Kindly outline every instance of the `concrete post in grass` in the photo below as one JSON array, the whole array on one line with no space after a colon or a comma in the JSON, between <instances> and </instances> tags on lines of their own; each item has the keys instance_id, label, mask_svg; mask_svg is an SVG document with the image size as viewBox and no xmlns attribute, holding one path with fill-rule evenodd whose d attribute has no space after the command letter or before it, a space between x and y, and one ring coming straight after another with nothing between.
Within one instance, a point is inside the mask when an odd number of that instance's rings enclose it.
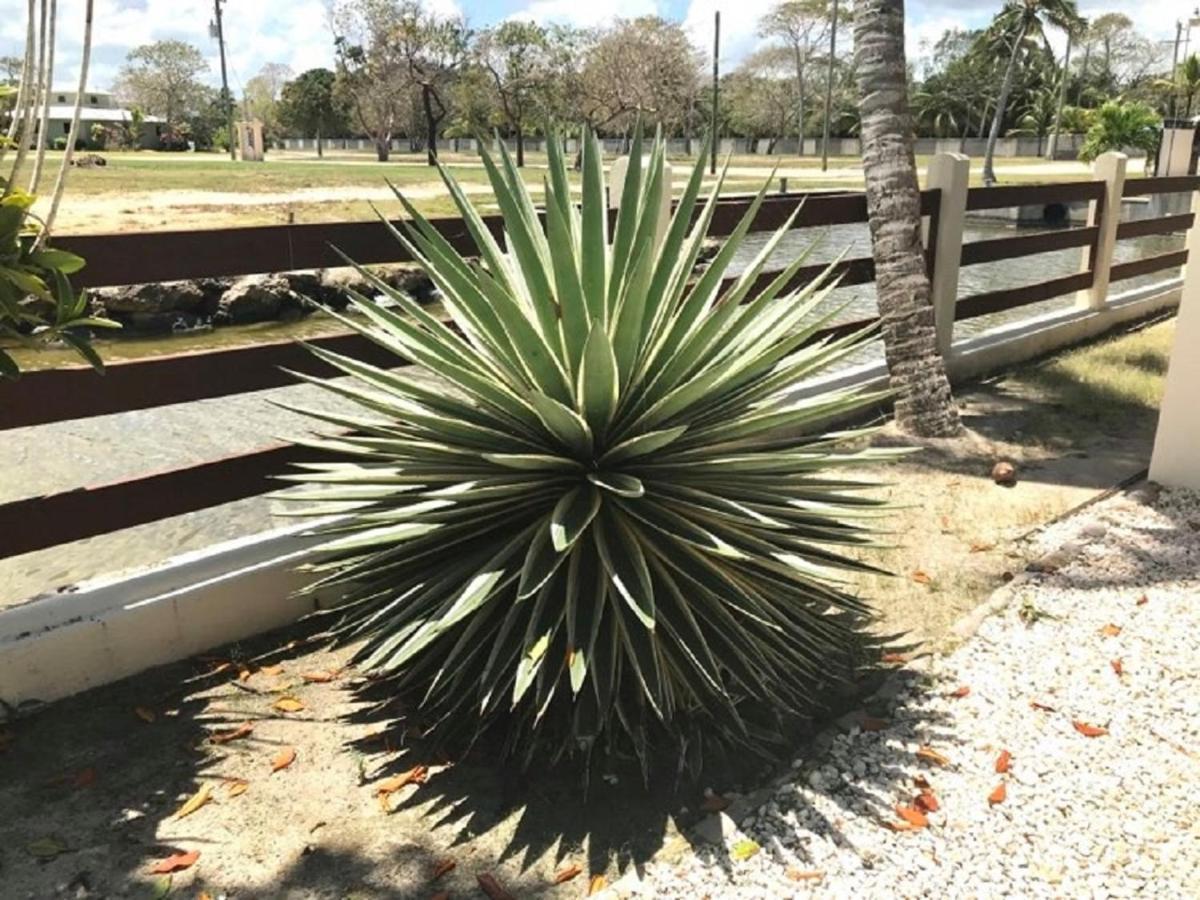
<instances>
[{"instance_id":1,"label":"concrete post in grass","mask_svg":"<svg viewBox=\"0 0 1200 900\"><path fill-rule=\"evenodd\" d=\"M670 220L672 196L672 167L664 158L663 165L663 178L667 189L663 191L660 213L656 231L656 246L661 246L664 241ZM610 169L608 181L609 207L615 209L620 209L622 202L629 157L623 156L615 161ZM644 155L642 159L642 184L644 185L649 175L650 156Z\"/></svg>"},{"instance_id":2,"label":"concrete post in grass","mask_svg":"<svg viewBox=\"0 0 1200 900\"><path fill-rule=\"evenodd\" d=\"M934 267L931 280L931 298L934 308L938 348L943 357L948 356L952 345L955 308L957 297L967 198L969 186L969 157L959 153L944 153L932 157L927 170L927 188L941 190L938 214L938 225L934 250ZM930 241L929 226L927 222L923 227L925 245L928 250Z\"/></svg>"},{"instance_id":3,"label":"concrete post in grass","mask_svg":"<svg viewBox=\"0 0 1200 900\"><path fill-rule=\"evenodd\" d=\"M1085 247L1082 252L1081 271L1086 271L1091 264L1095 270L1092 286L1078 292L1076 304L1077 308L1099 310L1105 307L1107 300L1113 256L1121 210L1123 189L1126 175L1127 155L1117 152L1108 152L1097 158L1093 164L1094 179L1106 183L1102 200L1090 202L1087 226L1100 226L1100 232L1096 242L1096 249L1094 261L1089 248Z\"/></svg>"},{"instance_id":4,"label":"concrete post in grass","mask_svg":"<svg viewBox=\"0 0 1200 900\"><path fill-rule=\"evenodd\" d=\"M1180 309L1176 322L1173 347L1149 473L1151 479L1165 485L1200 490L1200 399L1196 396L1200 385L1200 192L1194 192L1192 210L1198 218L1187 234L1188 263L1185 267Z\"/></svg>"}]
</instances>

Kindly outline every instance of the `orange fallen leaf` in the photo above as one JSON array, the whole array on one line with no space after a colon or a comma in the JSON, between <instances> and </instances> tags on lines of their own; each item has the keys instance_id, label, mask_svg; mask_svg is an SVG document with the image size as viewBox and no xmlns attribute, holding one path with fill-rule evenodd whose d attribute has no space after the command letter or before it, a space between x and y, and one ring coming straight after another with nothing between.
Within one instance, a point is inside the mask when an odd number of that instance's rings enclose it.
<instances>
[{"instance_id":1,"label":"orange fallen leaf","mask_svg":"<svg viewBox=\"0 0 1200 900\"><path fill-rule=\"evenodd\" d=\"M931 783L922 775L917 775L912 778L913 785L922 790L931 790Z\"/></svg>"},{"instance_id":2,"label":"orange fallen leaf","mask_svg":"<svg viewBox=\"0 0 1200 900\"><path fill-rule=\"evenodd\" d=\"M932 577L922 570L916 570L911 575L912 581L922 584L927 585L932 583Z\"/></svg>"},{"instance_id":3,"label":"orange fallen leaf","mask_svg":"<svg viewBox=\"0 0 1200 900\"><path fill-rule=\"evenodd\" d=\"M916 752L917 757L934 763L940 766L946 766L950 764L949 759L942 754L930 747L926 746L921 746Z\"/></svg>"},{"instance_id":4,"label":"orange fallen leaf","mask_svg":"<svg viewBox=\"0 0 1200 900\"><path fill-rule=\"evenodd\" d=\"M1055 707L1045 704L1035 700L1030 700L1030 707L1033 709L1046 712L1055 712L1057 711Z\"/></svg>"},{"instance_id":5,"label":"orange fallen leaf","mask_svg":"<svg viewBox=\"0 0 1200 900\"><path fill-rule=\"evenodd\" d=\"M558 871L553 878L553 883L556 885L562 884L575 878L582 872L581 866L571 864Z\"/></svg>"},{"instance_id":6,"label":"orange fallen leaf","mask_svg":"<svg viewBox=\"0 0 1200 900\"><path fill-rule=\"evenodd\" d=\"M174 815L174 818L180 819L192 814L208 803L212 799L211 794L211 785L206 783L201 785L199 789L181 805Z\"/></svg>"},{"instance_id":7,"label":"orange fallen leaf","mask_svg":"<svg viewBox=\"0 0 1200 900\"><path fill-rule=\"evenodd\" d=\"M213 900L212 896L209 892L205 891L201 891L197 896L196 900Z\"/></svg>"},{"instance_id":8,"label":"orange fallen leaf","mask_svg":"<svg viewBox=\"0 0 1200 900\"><path fill-rule=\"evenodd\" d=\"M1104 636L1109 637L1114 637L1120 635L1122 631L1121 627L1112 623L1108 623L1100 629L1100 633Z\"/></svg>"},{"instance_id":9,"label":"orange fallen leaf","mask_svg":"<svg viewBox=\"0 0 1200 900\"><path fill-rule=\"evenodd\" d=\"M417 765L405 772L389 778L379 783L376 788L376 795L385 796L400 790L410 784L421 784L425 782L428 770L426 765Z\"/></svg>"},{"instance_id":10,"label":"orange fallen leaf","mask_svg":"<svg viewBox=\"0 0 1200 900\"><path fill-rule=\"evenodd\" d=\"M967 696L971 693L971 687L964 685L957 688L949 694L950 697L955 698L963 698Z\"/></svg>"},{"instance_id":11,"label":"orange fallen leaf","mask_svg":"<svg viewBox=\"0 0 1200 900\"><path fill-rule=\"evenodd\" d=\"M1006 798L1006 786L1002 781L988 796L988 801L990 805L995 805L1003 803Z\"/></svg>"},{"instance_id":12,"label":"orange fallen leaf","mask_svg":"<svg viewBox=\"0 0 1200 900\"><path fill-rule=\"evenodd\" d=\"M231 798L245 793L249 786L249 782L241 779L238 779L228 783L226 790L227 795Z\"/></svg>"},{"instance_id":13,"label":"orange fallen leaf","mask_svg":"<svg viewBox=\"0 0 1200 900\"><path fill-rule=\"evenodd\" d=\"M456 868L456 861L450 858L445 858L436 863L431 876L431 880L436 881L451 871Z\"/></svg>"},{"instance_id":14,"label":"orange fallen leaf","mask_svg":"<svg viewBox=\"0 0 1200 900\"><path fill-rule=\"evenodd\" d=\"M886 720L869 716L863 716L860 721L860 726L863 732L878 732L887 728L890 723Z\"/></svg>"},{"instance_id":15,"label":"orange fallen leaf","mask_svg":"<svg viewBox=\"0 0 1200 900\"><path fill-rule=\"evenodd\" d=\"M200 855L199 851L191 851L184 853L178 853L157 862L148 870L150 874L168 874L190 868L198 859Z\"/></svg>"},{"instance_id":16,"label":"orange fallen leaf","mask_svg":"<svg viewBox=\"0 0 1200 900\"><path fill-rule=\"evenodd\" d=\"M939 810L940 804L935 795L929 790L924 790L914 798L913 805L916 808L924 812L935 812Z\"/></svg>"},{"instance_id":17,"label":"orange fallen leaf","mask_svg":"<svg viewBox=\"0 0 1200 900\"><path fill-rule=\"evenodd\" d=\"M986 552L994 549L996 545L990 542L974 542L970 544L969 551L971 553L975 553Z\"/></svg>"},{"instance_id":18,"label":"orange fallen leaf","mask_svg":"<svg viewBox=\"0 0 1200 900\"><path fill-rule=\"evenodd\" d=\"M305 706L302 701L294 697L289 696L285 696L276 701L272 706L277 710L281 712L296 712L304 710Z\"/></svg>"},{"instance_id":19,"label":"orange fallen leaf","mask_svg":"<svg viewBox=\"0 0 1200 900\"><path fill-rule=\"evenodd\" d=\"M238 679L241 681L247 681L251 677L253 673L251 669L243 666L239 668Z\"/></svg>"},{"instance_id":20,"label":"orange fallen leaf","mask_svg":"<svg viewBox=\"0 0 1200 900\"><path fill-rule=\"evenodd\" d=\"M601 874L596 874L590 881L588 891L588 897L597 894L605 888L607 883L605 876Z\"/></svg>"},{"instance_id":21,"label":"orange fallen leaf","mask_svg":"<svg viewBox=\"0 0 1200 900\"><path fill-rule=\"evenodd\" d=\"M253 732L253 726L249 723L245 723L235 728L215 732L210 734L208 738L209 742L215 744L222 744L248 736Z\"/></svg>"},{"instance_id":22,"label":"orange fallen leaf","mask_svg":"<svg viewBox=\"0 0 1200 900\"><path fill-rule=\"evenodd\" d=\"M277 772L290 766L294 761L296 757L296 752L294 748L289 746L283 748L274 755L271 760L272 772Z\"/></svg>"},{"instance_id":23,"label":"orange fallen leaf","mask_svg":"<svg viewBox=\"0 0 1200 900\"><path fill-rule=\"evenodd\" d=\"M881 661L885 663L905 663L909 661L909 654L893 652L891 653L886 653L881 656Z\"/></svg>"},{"instance_id":24,"label":"orange fallen leaf","mask_svg":"<svg viewBox=\"0 0 1200 900\"><path fill-rule=\"evenodd\" d=\"M301 677L305 682L314 683L325 683L332 682L337 677L335 673L327 671L318 671L314 672L302 673Z\"/></svg>"},{"instance_id":25,"label":"orange fallen leaf","mask_svg":"<svg viewBox=\"0 0 1200 900\"><path fill-rule=\"evenodd\" d=\"M925 814L919 809L908 806L898 805L893 808L897 815L907 823L915 828L925 828L928 824L928 820Z\"/></svg>"},{"instance_id":26,"label":"orange fallen leaf","mask_svg":"<svg viewBox=\"0 0 1200 900\"><path fill-rule=\"evenodd\" d=\"M884 825L892 831L903 832L919 830L918 826L915 826L907 822L899 821L893 821L889 820L884 822Z\"/></svg>"},{"instance_id":27,"label":"orange fallen leaf","mask_svg":"<svg viewBox=\"0 0 1200 900\"><path fill-rule=\"evenodd\" d=\"M1072 724L1076 731L1087 737L1094 737L1103 736L1108 734L1108 730L1102 727L1095 726L1075 720Z\"/></svg>"},{"instance_id":28,"label":"orange fallen leaf","mask_svg":"<svg viewBox=\"0 0 1200 900\"><path fill-rule=\"evenodd\" d=\"M712 794L705 796L700 805L702 810L706 812L719 812L724 810L730 806L731 800L719 794Z\"/></svg>"},{"instance_id":29,"label":"orange fallen leaf","mask_svg":"<svg viewBox=\"0 0 1200 900\"><path fill-rule=\"evenodd\" d=\"M1003 774L1009 771L1012 756L1009 750L1005 749L1000 752L995 762L995 772Z\"/></svg>"},{"instance_id":30,"label":"orange fallen leaf","mask_svg":"<svg viewBox=\"0 0 1200 900\"><path fill-rule=\"evenodd\" d=\"M516 898L510 893L489 873L476 874L478 886L492 900L516 900Z\"/></svg>"},{"instance_id":31,"label":"orange fallen leaf","mask_svg":"<svg viewBox=\"0 0 1200 900\"><path fill-rule=\"evenodd\" d=\"M1140 606L1148 603L1149 599L1147 594L1143 593L1136 602L1136 605Z\"/></svg>"},{"instance_id":32,"label":"orange fallen leaf","mask_svg":"<svg viewBox=\"0 0 1200 900\"><path fill-rule=\"evenodd\" d=\"M82 770L76 774L72 780L72 785L76 788L85 788L91 786L96 780L96 770L91 767Z\"/></svg>"},{"instance_id":33,"label":"orange fallen leaf","mask_svg":"<svg viewBox=\"0 0 1200 900\"><path fill-rule=\"evenodd\" d=\"M282 674L284 666L276 664L275 665L265 666L259 669L259 672L264 675L271 676Z\"/></svg>"},{"instance_id":34,"label":"orange fallen leaf","mask_svg":"<svg viewBox=\"0 0 1200 900\"><path fill-rule=\"evenodd\" d=\"M790 880L797 881L801 881L822 880L825 876L825 872L821 870L802 870L794 868L788 868L785 873Z\"/></svg>"},{"instance_id":35,"label":"orange fallen leaf","mask_svg":"<svg viewBox=\"0 0 1200 900\"><path fill-rule=\"evenodd\" d=\"M1123 663L1121 658L1116 658L1110 661L1110 665L1112 669L1117 676L1123 676Z\"/></svg>"},{"instance_id":36,"label":"orange fallen leaf","mask_svg":"<svg viewBox=\"0 0 1200 900\"><path fill-rule=\"evenodd\" d=\"M136 706L134 709L134 713L138 718L147 723L153 723L156 719L156 713L151 708L144 706Z\"/></svg>"}]
</instances>

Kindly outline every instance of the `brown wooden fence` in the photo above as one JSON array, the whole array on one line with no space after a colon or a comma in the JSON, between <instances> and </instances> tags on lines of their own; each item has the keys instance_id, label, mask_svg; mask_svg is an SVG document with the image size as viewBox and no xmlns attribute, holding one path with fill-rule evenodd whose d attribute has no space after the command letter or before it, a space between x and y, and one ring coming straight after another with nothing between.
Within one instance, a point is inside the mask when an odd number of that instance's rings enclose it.
<instances>
[{"instance_id":1,"label":"brown wooden fence","mask_svg":"<svg viewBox=\"0 0 1200 900\"><path fill-rule=\"evenodd\" d=\"M112 364L102 379L84 367L29 372L17 383L0 383L0 430L143 409L282 386L295 381L283 367L325 376L333 372L294 342L275 342L244 347L174 355ZM77 282L91 287L320 268L343 264L333 246L365 265L404 261L409 257L378 222L348 223L61 237L56 244L89 260ZM0 504L0 559L261 494L278 485L271 479L293 463L316 458L314 451L287 444L275 444L202 464ZM961 264L967 266L1071 248L1092 248L1092 263L1075 274L1018 288L985 292L959 300L954 319L965 319L1032 304L1091 286L1099 224L1045 233L996 238L963 245ZM866 198L860 193L776 195L766 199L752 227L758 232L776 229L802 203L797 228L867 222ZM967 210L1087 201L1103 204L1105 183L1090 181L1065 184L971 189L967 199ZM394 365L401 361L355 334L316 338L312 343L380 365ZM1194 218L1189 214L1121 224L1118 239L1190 229ZM1200 190L1200 178L1129 180L1124 195ZM1171 253L1112 267L1112 281L1182 264L1185 253ZM727 236L747 209L748 199L721 202L710 233ZM934 267L940 191L922 192L922 212L929 224L928 265ZM842 261L843 285L873 282L875 266L868 256ZM434 224L465 255L474 252L474 246L460 219L441 219ZM797 284L815 277L825 266L815 264L800 271ZM493 234L500 235L499 217L485 219ZM838 325L838 331L869 324L872 319Z\"/></svg>"}]
</instances>

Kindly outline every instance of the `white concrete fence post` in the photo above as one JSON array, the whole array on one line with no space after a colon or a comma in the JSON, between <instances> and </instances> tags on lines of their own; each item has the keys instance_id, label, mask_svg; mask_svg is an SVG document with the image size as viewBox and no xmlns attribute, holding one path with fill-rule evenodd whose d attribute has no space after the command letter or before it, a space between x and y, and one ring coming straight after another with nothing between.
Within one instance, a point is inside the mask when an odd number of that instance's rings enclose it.
<instances>
[{"instance_id":1,"label":"white concrete fence post","mask_svg":"<svg viewBox=\"0 0 1200 900\"><path fill-rule=\"evenodd\" d=\"M656 246L661 246L665 239L670 220L672 196L672 167L664 158L663 165L663 177L667 189L663 191L660 214L656 230ZM629 157L623 156L615 161L610 169L608 181L609 207L615 209L620 209L624 190ZM643 185L649 174L649 156L645 155L642 162L643 168L642 173Z\"/></svg>"},{"instance_id":2,"label":"white concrete fence post","mask_svg":"<svg viewBox=\"0 0 1200 900\"><path fill-rule=\"evenodd\" d=\"M1078 292L1076 306L1082 309L1101 310L1106 305L1110 280L1110 273L1120 216L1123 190L1126 175L1127 155L1116 152L1108 152L1097 158L1092 166L1095 179L1105 183L1104 195L1101 201L1092 201L1089 206L1088 227L1100 225L1100 232L1096 244L1095 260L1091 259L1090 248L1083 249L1080 271L1086 271L1091 264L1095 270L1092 286Z\"/></svg>"},{"instance_id":3,"label":"white concrete fence post","mask_svg":"<svg viewBox=\"0 0 1200 900\"><path fill-rule=\"evenodd\" d=\"M931 280L931 299L934 309L938 349L943 357L948 356L952 345L955 308L957 298L967 198L969 186L969 157L959 153L943 153L932 157L927 170L927 188L941 190L938 214L938 225L934 248L934 267ZM923 224L923 239L927 250L930 242L929 223Z\"/></svg>"},{"instance_id":4,"label":"white concrete fence post","mask_svg":"<svg viewBox=\"0 0 1200 900\"><path fill-rule=\"evenodd\" d=\"M1188 263L1184 266L1180 306L1176 320L1174 341L1149 472L1150 479L1165 485L1200 490L1200 401L1196 396L1200 381L1200 191L1193 193L1192 210L1197 217L1187 236Z\"/></svg>"}]
</instances>

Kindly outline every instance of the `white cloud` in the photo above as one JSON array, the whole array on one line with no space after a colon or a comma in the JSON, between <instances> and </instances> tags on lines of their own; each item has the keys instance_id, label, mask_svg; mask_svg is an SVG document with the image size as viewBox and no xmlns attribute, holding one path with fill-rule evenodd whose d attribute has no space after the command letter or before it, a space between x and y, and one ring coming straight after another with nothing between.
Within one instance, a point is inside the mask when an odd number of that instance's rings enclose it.
<instances>
[{"instance_id":1,"label":"white cloud","mask_svg":"<svg viewBox=\"0 0 1200 900\"><path fill-rule=\"evenodd\" d=\"M719 9L721 13L720 56L722 70L730 70L761 42L757 32L759 20L776 4L777 0L742 0L735 4L713 0L691 0L684 21L684 26L694 43L711 56L714 34L714 13Z\"/></svg>"},{"instance_id":2,"label":"white cloud","mask_svg":"<svg viewBox=\"0 0 1200 900\"><path fill-rule=\"evenodd\" d=\"M509 18L521 18L543 23L558 23L584 27L602 25L616 18L634 18L642 16L660 14L656 0L590 0L534 0Z\"/></svg>"}]
</instances>

